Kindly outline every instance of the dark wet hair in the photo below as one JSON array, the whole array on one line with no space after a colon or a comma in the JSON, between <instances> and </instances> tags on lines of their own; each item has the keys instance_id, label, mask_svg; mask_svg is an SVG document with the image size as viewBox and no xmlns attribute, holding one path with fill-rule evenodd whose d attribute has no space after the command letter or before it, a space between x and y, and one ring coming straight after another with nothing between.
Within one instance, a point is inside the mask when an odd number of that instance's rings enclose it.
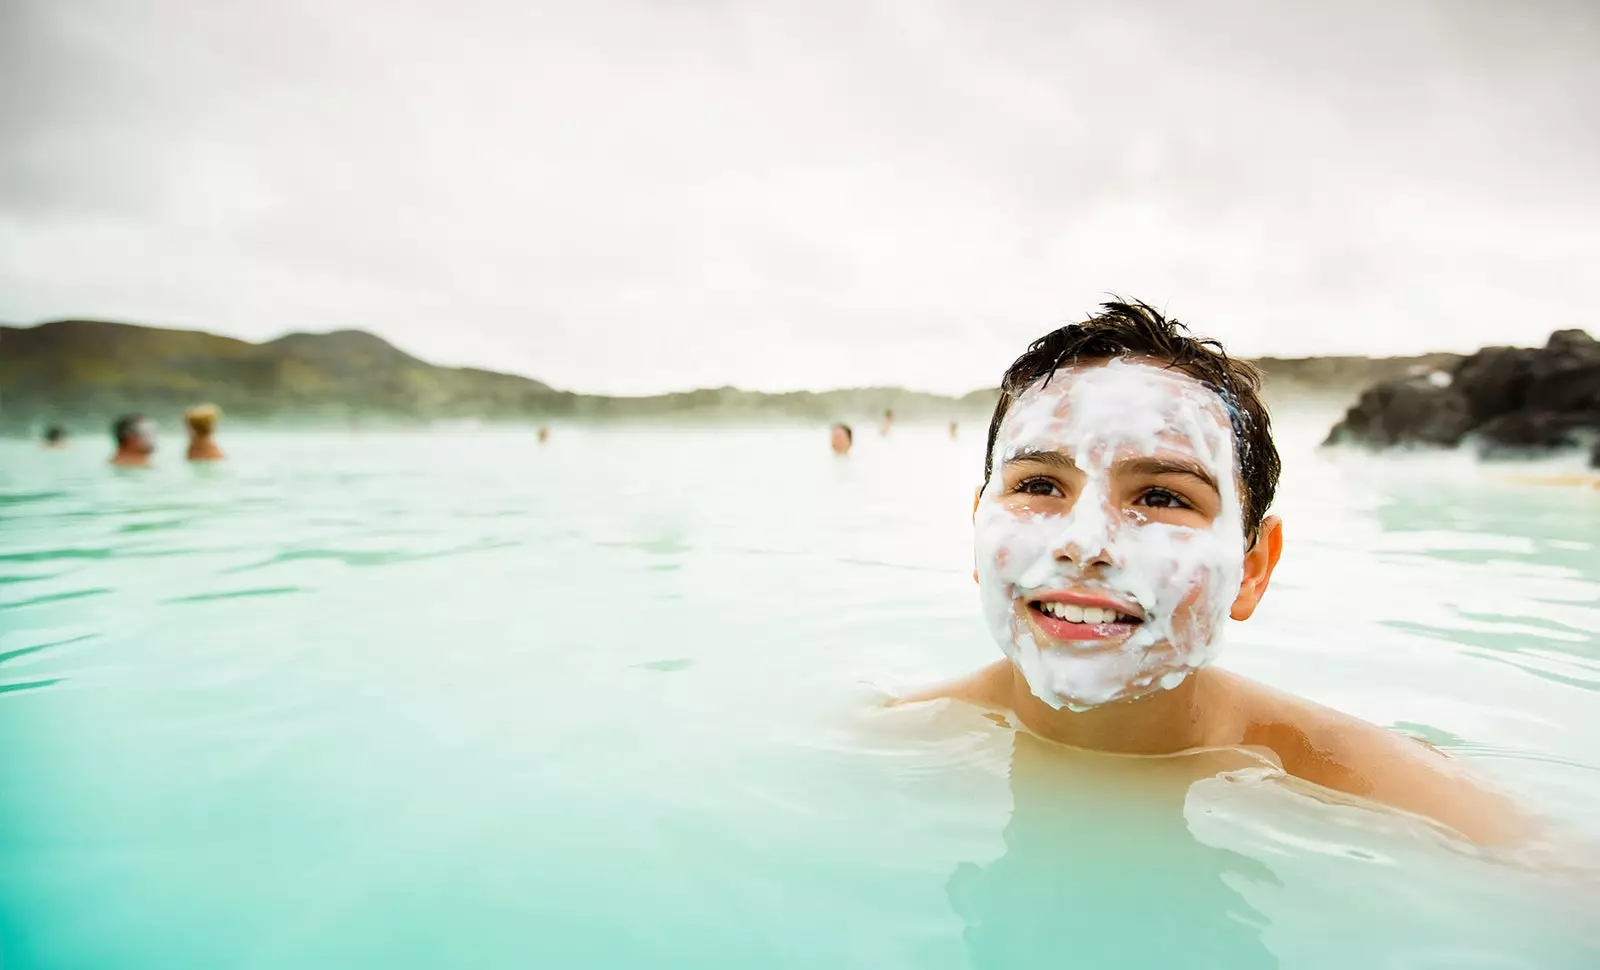
<instances>
[{"instance_id":1,"label":"dark wet hair","mask_svg":"<svg viewBox=\"0 0 1600 970\"><path fill-rule=\"evenodd\" d=\"M55 443L59 442L64 438L66 433L64 428L59 425L49 425L44 432L44 441L51 443Z\"/></svg>"},{"instance_id":2,"label":"dark wet hair","mask_svg":"<svg viewBox=\"0 0 1600 970\"><path fill-rule=\"evenodd\" d=\"M1117 301L1102 303L1099 312L1083 322L1061 327L1035 341L1006 371L989 428L984 475L987 484L993 472L993 451L999 428L1012 403L1022 392L1042 378L1046 383L1060 367L1127 356L1143 357L1164 363L1206 384L1223 400L1234 430L1245 532L1253 540L1274 497L1282 465L1271 434L1270 415L1259 394L1262 373L1250 363L1229 357L1218 340L1193 336L1185 325L1140 301Z\"/></svg>"},{"instance_id":3,"label":"dark wet hair","mask_svg":"<svg viewBox=\"0 0 1600 970\"><path fill-rule=\"evenodd\" d=\"M143 415L135 413L121 416L113 425L112 432L117 445L120 446L133 437L139 430L139 426L144 420Z\"/></svg>"},{"instance_id":4,"label":"dark wet hair","mask_svg":"<svg viewBox=\"0 0 1600 970\"><path fill-rule=\"evenodd\" d=\"M833 429L844 430L848 440L853 444L853 432L850 426L847 424L841 422L833 425Z\"/></svg>"}]
</instances>

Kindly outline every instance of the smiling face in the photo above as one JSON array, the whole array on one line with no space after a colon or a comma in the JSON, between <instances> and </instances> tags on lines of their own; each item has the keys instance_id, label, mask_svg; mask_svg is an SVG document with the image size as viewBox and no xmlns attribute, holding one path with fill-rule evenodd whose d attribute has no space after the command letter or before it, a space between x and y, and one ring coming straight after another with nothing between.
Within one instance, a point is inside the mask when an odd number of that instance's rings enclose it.
<instances>
[{"instance_id":1,"label":"smiling face","mask_svg":"<svg viewBox=\"0 0 1600 970\"><path fill-rule=\"evenodd\" d=\"M977 572L985 613L994 638L1023 674L1035 695L1052 707L1082 710L1176 686L1214 657L1224 620L1240 591L1246 547L1236 475L1232 425L1222 399L1205 384L1181 372L1136 357L1063 367L1017 396L998 429L992 457L994 472L979 497L975 513Z\"/></svg>"}]
</instances>

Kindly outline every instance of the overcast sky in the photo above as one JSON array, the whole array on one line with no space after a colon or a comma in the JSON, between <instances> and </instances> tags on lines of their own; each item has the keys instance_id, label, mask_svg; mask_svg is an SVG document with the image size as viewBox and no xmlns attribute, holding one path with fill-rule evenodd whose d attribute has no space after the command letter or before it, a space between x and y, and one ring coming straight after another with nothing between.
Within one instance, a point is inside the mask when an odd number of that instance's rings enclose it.
<instances>
[{"instance_id":1,"label":"overcast sky","mask_svg":"<svg viewBox=\"0 0 1600 970\"><path fill-rule=\"evenodd\" d=\"M898 2L525 2L0 0L0 320L19 324L79 315L205 329L258 340L296 329L368 328L425 359L509 369L582 391L642 392L727 383L766 389L893 383L946 392L989 385L1029 340L1117 291L1155 302L1243 354L1400 353L1541 340L1554 327L1590 325L1600 244L1600 4L1464 1L1303 3Z\"/></svg>"}]
</instances>

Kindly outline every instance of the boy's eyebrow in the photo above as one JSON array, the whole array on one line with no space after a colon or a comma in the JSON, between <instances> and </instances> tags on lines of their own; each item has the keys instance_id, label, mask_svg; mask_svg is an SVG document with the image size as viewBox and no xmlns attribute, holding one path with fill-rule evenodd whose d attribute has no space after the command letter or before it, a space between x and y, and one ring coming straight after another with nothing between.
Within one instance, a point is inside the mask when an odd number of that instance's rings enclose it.
<instances>
[{"instance_id":1,"label":"boy's eyebrow","mask_svg":"<svg viewBox=\"0 0 1600 970\"><path fill-rule=\"evenodd\" d=\"M1127 460L1119 466L1128 473L1150 475L1179 474L1198 479L1214 491L1220 493L1220 489L1214 476L1203 466L1197 462L1182 458L1146 456Z\"/></svg>"},{"instance_id":2,"label":"boy's eyebrow","mask_svg":"<svg viewBox=\"0 0 1600 970\"><path fill-rule=\"evenodd\" d=\"M1076 465L1070 457L1060 451L1039 449L1024 449L1006 458L1004 464L1008 466L1020 463L1028 463L1044 465L1065 471L1078 469Z\"/></svg>"}]
</instances>

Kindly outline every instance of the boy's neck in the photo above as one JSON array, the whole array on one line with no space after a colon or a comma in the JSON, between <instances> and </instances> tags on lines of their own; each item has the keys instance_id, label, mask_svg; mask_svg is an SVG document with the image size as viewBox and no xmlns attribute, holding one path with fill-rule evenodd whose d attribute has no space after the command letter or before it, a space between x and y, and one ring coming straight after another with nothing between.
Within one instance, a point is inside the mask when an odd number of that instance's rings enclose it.
<instances>
[{"instance_id":1,"label":"boy's neck","mask_svg":"<svg viewBox=\"0 0 1600 970\"><path fill-rule=\"evenodd\" d=\"M1174 689L1160 690L1138 699L1104 705L1084 712L1052 708L1035 696L1019 669L1008 663L1012 673L1010 707L1025 727L1045 739L1083 749L1123 754L1168 754L1207 745L1207 735L1197 700L1199 674L1192 674Z\"/></svg>"}]
</instances>

